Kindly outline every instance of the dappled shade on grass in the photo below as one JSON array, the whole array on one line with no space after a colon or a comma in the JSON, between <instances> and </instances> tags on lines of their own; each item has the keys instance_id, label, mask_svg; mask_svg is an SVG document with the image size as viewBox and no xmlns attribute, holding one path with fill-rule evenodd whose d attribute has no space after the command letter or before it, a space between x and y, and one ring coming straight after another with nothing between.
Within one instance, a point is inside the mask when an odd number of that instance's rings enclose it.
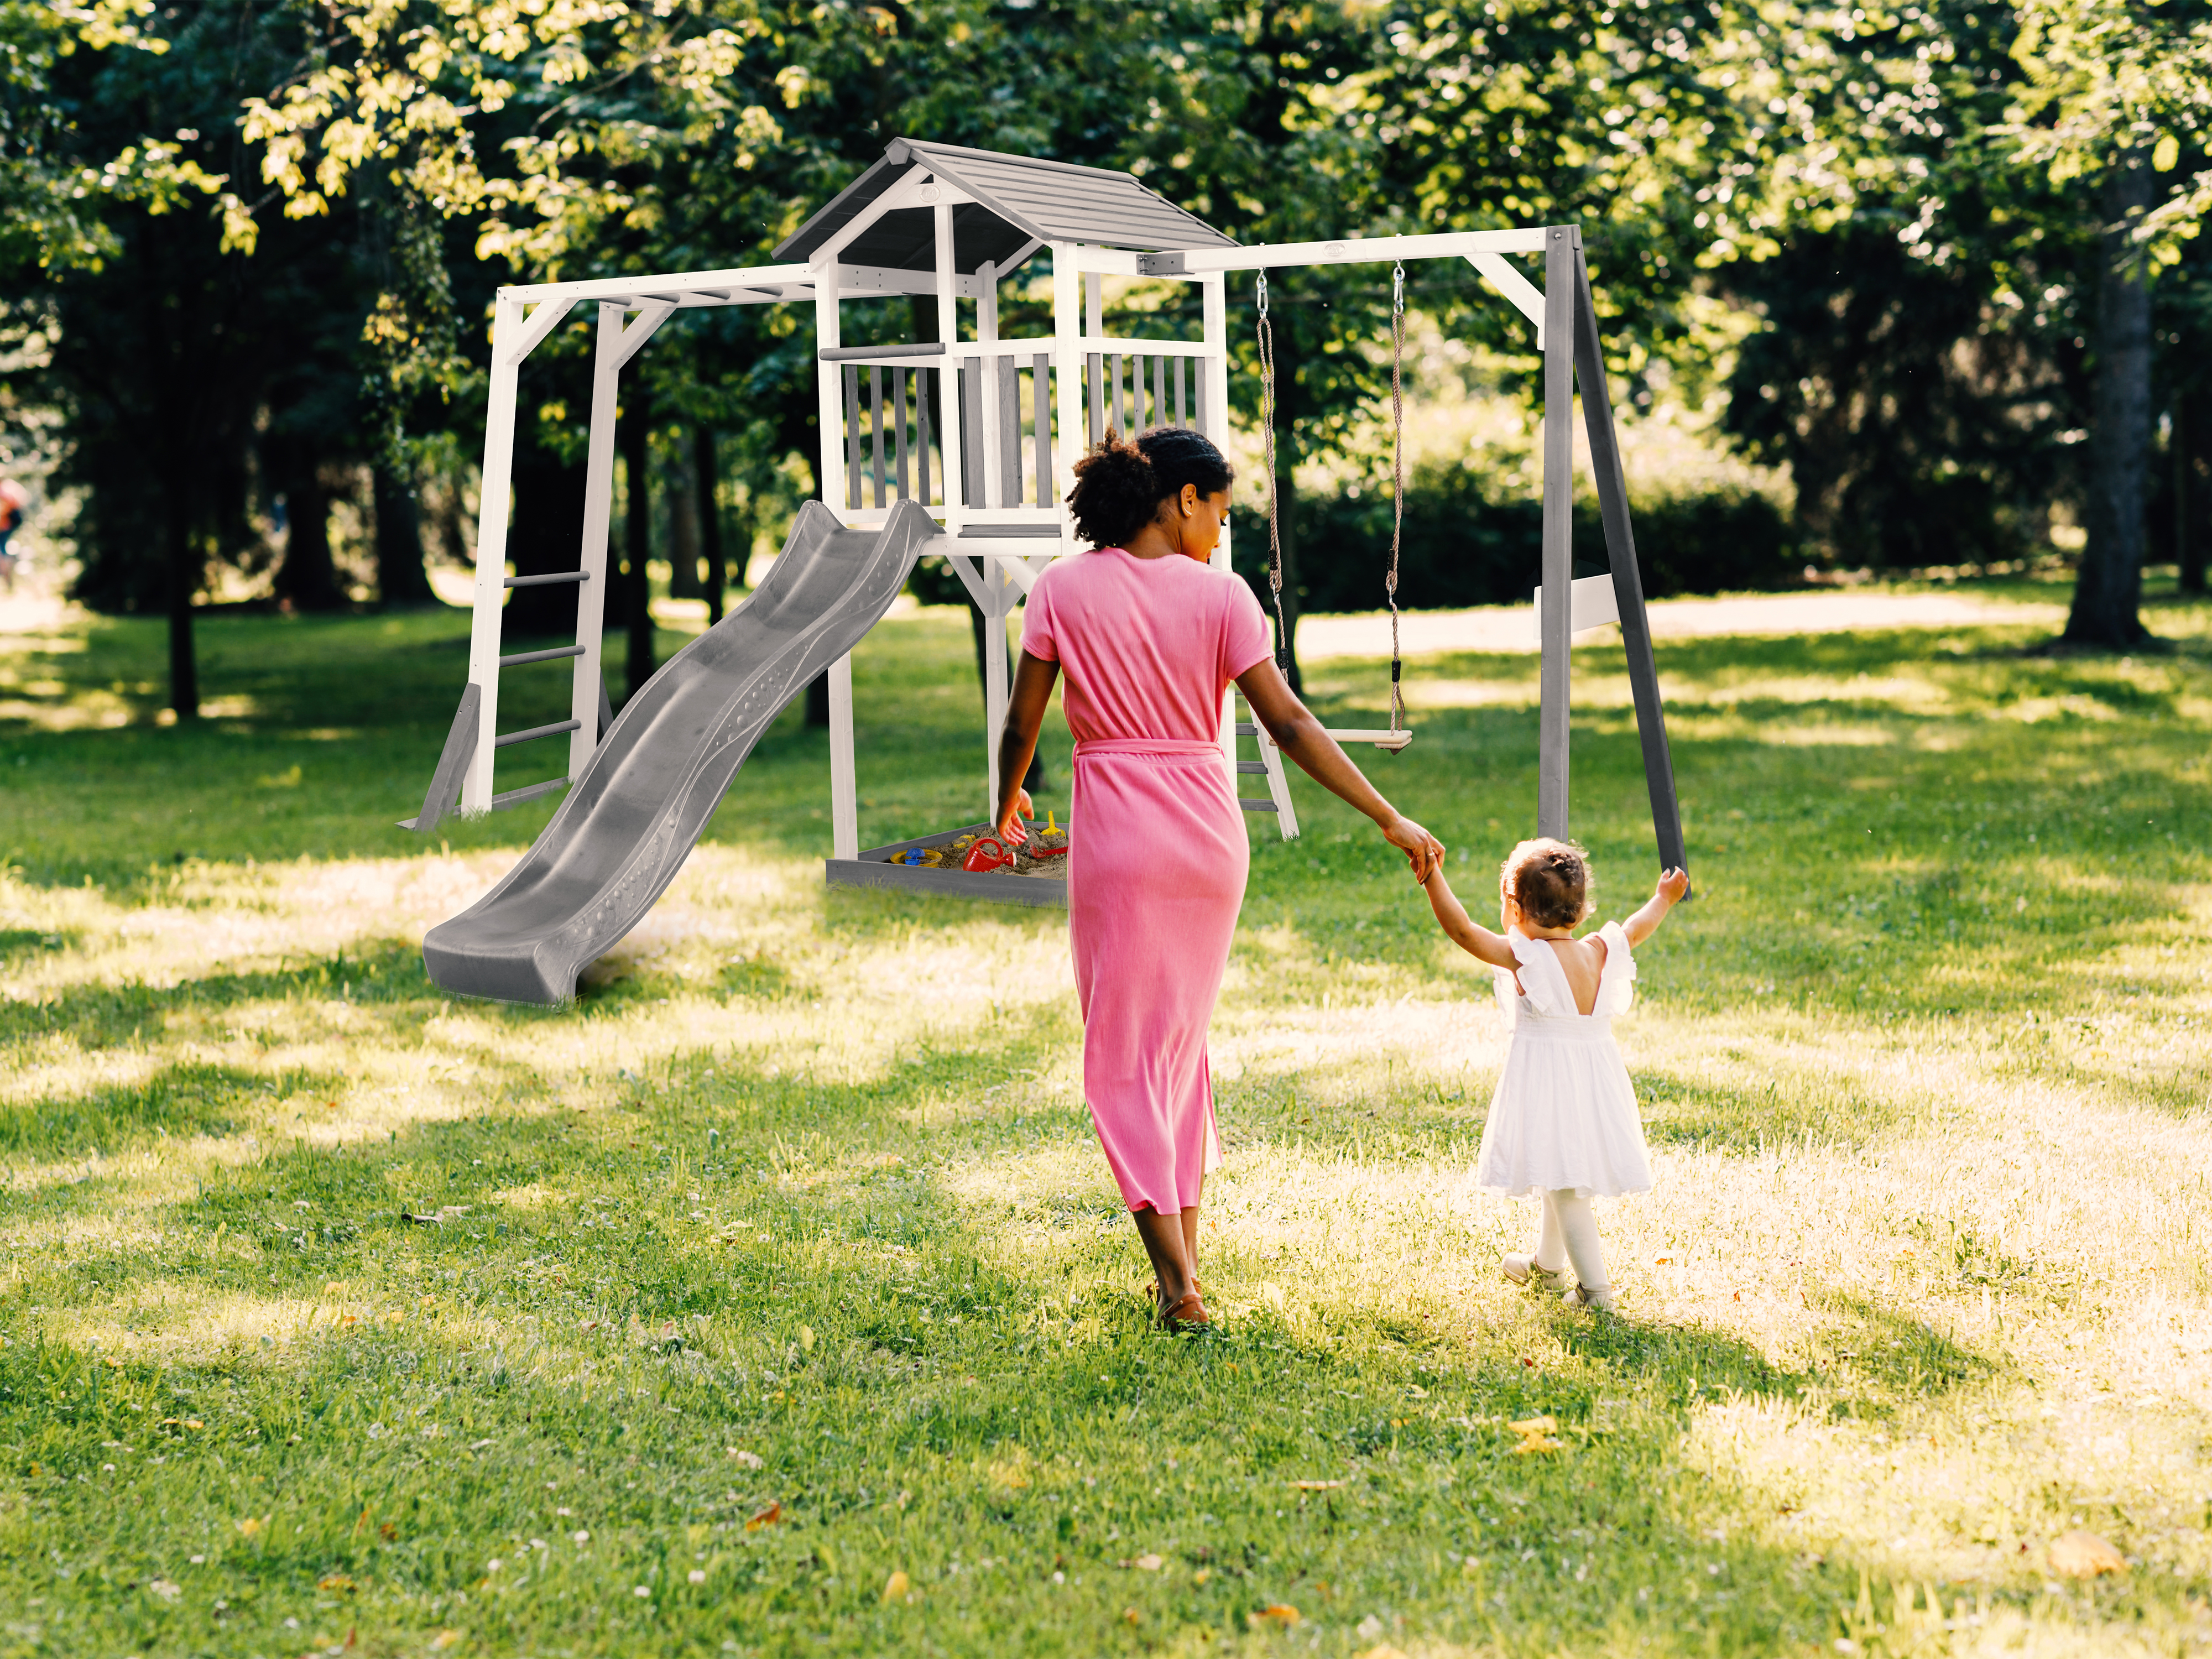
<instances>
[{"instance_id":1,"label":"dappled shade on grass","mask_svg":"<svg viewBox=\"0 0 2212 1659\"><path fill-rule=\"evenodd\" d=\"M2208 1044L2207 725L2212 684L2203 611L2162 613L2184 649L2138 660L2021 657L2025 628L1669 644L1662 653L1700 896L1646 953L1622 1041L1648 1116L1660 1188L1605 1216L1626 1317L1592 1323L1502 1285L1494 1260L1526 1218L1474 1189L1471 1167L1501 1046L1486 976L1462 969L1371 830L1300 784L1301 840L1255 825L1252 884L1214 1036L1225 1166L1208 1188L1203 1247L1218 1334L1172 1342L1147 1329L1140 1263L1084 1115L1061 919L913 896L825 891L827 750L789 711L755 754L668 899L559 1012L454 1001L424 979L414 941L502 872L549 808L447 825L442 847L403 834L458 690L463 618L207 621L208 688L252 710L182 728L76 729L46 714L0 727L0 1174L9 1184L0 1293L0 1588L17 1638L59 1652L536 1651L1419 1651L1750 1653L1936 1638L2047 1650L2187 1636L2209 1581L2200 1492L2212 1363L2201 1238ZM965 617L927 611L878 629L857 658L863 836L888 840L974 819L982 750ZM1371 769L1394 800L1443 836L1475 896L1534 804L1534 659L1461 655L1415 677L1416 747ZM1632 908L1652 873L1642 779L1617 647L1578 652L1575 809L1609 915ZM51 709L145 676L156 625L84 623L17 661ZM2137 1567L2046 1592L2049 1542L2075 1527L2111 1537ZM1311 677L1330 716L1372 724L1377 665L1324 662Z\"/></svg>"}]
</instances>

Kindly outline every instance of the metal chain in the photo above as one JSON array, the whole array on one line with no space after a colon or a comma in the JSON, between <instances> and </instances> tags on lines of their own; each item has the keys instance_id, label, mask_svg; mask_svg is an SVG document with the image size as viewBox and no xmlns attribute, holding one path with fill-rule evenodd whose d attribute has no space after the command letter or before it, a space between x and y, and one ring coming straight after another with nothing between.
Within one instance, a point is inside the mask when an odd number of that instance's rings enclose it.
<instances>
[{"instance_id":1,"label":"metal chain","mask_svg":"<svg viewBox=\"0 0 2212 1659\"><path fill-rule=\"evenodd\" d=\"M1273 332L1269 313L1267 273L1263 268L1257 275L1257 341L1261 373L1261 422L1263 429L1269 539L1269 586L1275 615L1277 663L1287 679L1290 670L1290 642L1285 624L1282 599L1283 575L1275 469L1275 371Z\"/></svg>"},{"instance_id":2,"label":"metal chain","mask_svg":"<svg viewBox=\"0 0 2212 1659\"><path fill-rule=\"evenodd\" d=\"M1404 508L1402 356L1407 329L1405 315L1405 275L1401 263L1394 263L1391 325L1392 358L1394 517L1389 565L1385 584L1392 628L1390 731L1395 733L1401 729L1405 710L1401 684L1401 669L1399 608L1396 602Z\"/></svg>"}]
</instances>

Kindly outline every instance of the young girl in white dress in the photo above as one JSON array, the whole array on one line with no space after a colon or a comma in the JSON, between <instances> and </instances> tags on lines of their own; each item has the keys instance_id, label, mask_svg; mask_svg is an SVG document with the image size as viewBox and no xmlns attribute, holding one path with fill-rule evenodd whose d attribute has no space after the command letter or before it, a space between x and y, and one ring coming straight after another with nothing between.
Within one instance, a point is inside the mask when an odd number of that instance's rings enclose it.
<instances>
[{"instance_id":1,"label":"young girl in white dress","mask_svg":"<svg viewBox=\"0 0 2212 1659\"><path fill-rule=\"evenodd\" d=\"M1567 843L1547 838L1523 842L1504 860L1500 879L1502 936L1471 921L1437 866L1424 884L1437 920L1456 945L1496 969L1497 995L1510 1027L1507 1054L1481 1141L1477 1182L1483 1189L1510 1196L1535 1194L1543 1200L1540 1230L1534 1250L1502 1257L1507 1279L1554 1291L1566 1287L1570 1265L1577 1283L1564 1292L1571 1304L1611 1310L1614 1299L1601 1249L1590 1197L1646 1193L1653 1185L1633 1088L1611 1035L1611 1020L1630 1006L1635 973L1632 949L1650 937L1689 886L1686 872L1667 871L1649 901L1624 923L1608 922L1592 937L1577 940L1572 931L1589 915L1592 883L1584 854Z\"/></svg>"}]
</instances>

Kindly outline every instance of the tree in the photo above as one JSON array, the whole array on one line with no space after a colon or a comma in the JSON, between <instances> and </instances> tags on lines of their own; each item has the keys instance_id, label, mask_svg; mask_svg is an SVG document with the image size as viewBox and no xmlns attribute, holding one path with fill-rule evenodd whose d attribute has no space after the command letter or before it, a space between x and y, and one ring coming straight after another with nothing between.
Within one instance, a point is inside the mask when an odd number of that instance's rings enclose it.
<instances>
[{"instance_id":1,"label":"tree","mask_svg":"<svg viewBox=\"0 0 2212 1659\"><path fill-rule=\"evenodd\" d=\"M2013 129L2024 161L2045 167L2055 185L2094 188L2100 239L2094 331L2095 389L2083 556L2063 639L2078 645L2127 649L2148 637L2138 615L2152 422L2151 283L2156 269L2179 263L2180 241L2194 234L2212 202L2212 168L2185 177L2175 173L2185 137L2200 152L2212 77L2212 20L2201 6L2148 4L2145 0L2025 0L2014 52L2026 79Z\"/></svg>"}]
</instances>

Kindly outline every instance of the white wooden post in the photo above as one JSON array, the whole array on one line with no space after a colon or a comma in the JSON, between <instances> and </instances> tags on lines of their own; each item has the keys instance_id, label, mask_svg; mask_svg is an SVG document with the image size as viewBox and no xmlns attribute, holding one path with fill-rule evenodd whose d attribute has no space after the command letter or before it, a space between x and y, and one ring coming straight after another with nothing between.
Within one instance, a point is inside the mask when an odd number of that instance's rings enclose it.
<instances>
[{"instance_id":1,"label":"white wooden post","mask_svg":"<svg viewBox=\"0 0 2212 1659\"><path fill-rule=\"evenodd\" d=\"M988 352L980 361L979 399L981 420L979 438L983 448L983 505L995 507L1012 506L1003 466L1001 416L1000 404L1001 365L995 352ZM983 262L978 269L977 343L987 348L995 347L999 342L997 269L991 262Z\"/></svg>"},{"instance_id":2,"label":"white wooden post","mask_svg":"<svg viewBox=\"0 0 2212 1659\"><path fill-rule=\"evenodd\" d=\"M1218 274L1200 277L1206 365L1206 404L1202 416L1206 431L1217 446L1224 445L1227 434L1226 409L1227 352L1225 302L1225 277ZM1231 796L1238 793L1233 691L1224 691L1219 720L1219 733ZM1212 567L1227 574L1233 569L1231 529L1226 523L1212 559Z\"/></svg>"},{"instance_id":3,"label":"white wooden post","mask_svg":"<svg viewBox=\"0 0 2212 1659\"><path fill-rule=\"evenodd\" d=\"M1073 466L1084 453L1083 364L1079 336L1082 305L1077 244L1051 244L1054 269L1054 365L1057 430L1054 445L1054 501L1061 513L1063 549L1073 550L1073 526L1064 502L1074 483Z\"/></svg>"},{"instance_id":4,"label":"white wooden post","mask_svg":"<svg viewBox=\"0 0 2212 1659\"><path fill-rule=\"evenodd\" d=\"M817 269L816 282L820 478L824 502L844 507L846 476L841 365L820 358L819 353L842 345L836 253L833 249ZM850 653L833 662L828 672L833 856L844 860L858 857L857 799Z\"/></svg>"},{"instance_id":5,"label":"white wooden post","mask_svg":"<svg viewBox=\"0 0 2212 1659\"><path fill-rule=\"evenodd\" d=\"M461 810L473 815L490 810L499 685L499 658L506 573L506 550L511 502L511 478L519 365L513 356L525 319L525 304L503 294L495 301L484 450L481 474L468 681L480 689L477 741L463 782Z\"/></svg>"},{"instance_id":6,"label":"white wooden post","mask_svg":"<svg viewBox=\"0 0 2212 1659\"><path fill-rule=\"evenodd\" d=\"M1094 270L1085 274L1085 333L1093 339L1103 336L1103 274Z\"/></svg>"},{"instance_id":7,"label":"white wooden post","mask_svg":"<svg viewBox=\"0 0 2212 1659\"><path fill-rule=\"evenodd\" d=\"M612 476L618 401L620 352L626 307L621 301L599 303L586 465L580 568L586 574L578 592L577 644L583 649L574 667L571 718L581 723L570 735L568 775L572 780L580 777L603 734L597 730L602 681L602 641L606 595Z\"/></svg>"},{"instance_id":8,"label":"white wooden post","mask_svg":"<svg viewBox=\"0 0 2212 1659\"><path fill-rule=\"evenodd\" d=\"M940 201L933 208L939 334L947 349L940 372L939 426L945 529L957 536L962 523L963 461L960 422L959 364L956 354L958 337L957 274L954 248L951 204Z\"/></svg>"},{"instance_id":9,"label":"white wooden post","mask_svg":"<svg viewBox=\"0 0 2212 1659\"><path fill-rule=\"evenodd\" d=\"M858 858L857 804L854 752L852 656L849 652L836 659L828 671L830 732L833 847L834 857L848 860Z\"/></svg>"},{"instance_id":10,"label":"white wooden post","mask_svg":"<svg viewBox=\"0 0 2212 1659\"><path fill-rule=\"evenodd\" d=\"M1000 787L999 741L1007 713L1008 694L1006 623L1017 590L1008 576L1003 561L994 558L978 558L990 603L985 607L984 651L988 801L986 817L995 812Z\"/></svg>"}]
</instances>

